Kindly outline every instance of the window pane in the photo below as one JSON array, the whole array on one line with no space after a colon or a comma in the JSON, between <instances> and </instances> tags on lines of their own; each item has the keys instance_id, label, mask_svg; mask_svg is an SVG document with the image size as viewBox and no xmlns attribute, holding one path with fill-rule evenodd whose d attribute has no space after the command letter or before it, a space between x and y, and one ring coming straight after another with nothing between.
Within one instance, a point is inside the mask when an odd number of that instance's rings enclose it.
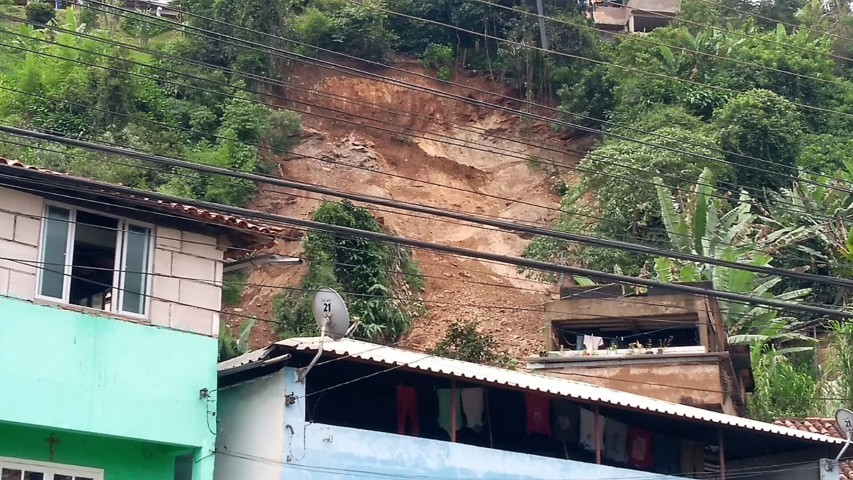
<instances>
[{"instance_id":1,"label":"window pane","mask_svg":"<svg viewBox=\"0 0 853 480\"><path fill-rule=\"evenodd\" d=\"M133 225L129 225L127 232L127 248L124 253L125 263L125 275L122 311L140 314L145 314L145 297L147 293L148 276L147 272L149 260L150 229Z\"/></svg>"},{"instance_id":2,"label":"window pane","mask_svg":"<svg viewBox=\"0 0 853 480\"><path fill-rule=\"evenodd\" d=\"M4 468L0 474L0 480L21 480L22 470L16 470Z\"/></svg>"},{"instance_id":3,"label":"window pane","mask_svg":"<svg viewBox=\"0 0 853 480\"><path fill-rule=\"evenodd\" d=\"M24 476L24 480L44 480L44 473L40 472L25 471Z\"/></svg>"},{"instance_id":4,"label":"window pane","mask_svg":"<svg viewBox=\"0 0 853 480\"><path fill-rule=\"evenodd\" d=\"M67 252L67 241L69 226L70 210L51 206L47 210L45 222L44 237L42 243L42 270L40 290L40 295L58 299L62 299L65 279L65 268Z\"/></svg>"},{"instance_id":5,"label":"window pane","mask_svg":"<svg viewBox=\"0 0 853 480\"><path fill-rule=\"evenodd\" d=\"M108 304L113 287L119 223L116 219L84 211L76 211L72 265L68 302L72 304L109 311Z\"/></svg>"},{"instance_id":6,"label":"window pane","mask_svg":"<svg viewBox=\"0 0 853 480\"><path fill-rule=\"evenodd\" d=\"M194 459L192 455L186 455L182 456L175 457L174 472L174 480L192 480Z\"/></svg>"},{"instance_id":7,"label":"window pane","mask_svg":"<svg viewBox=\"0 0 853 480\"><path fill-rule=\"evenodd\" d=\"M78 476L77 475L76 480L94 480L90 477L82 477ZM68 477L69 479L70 480L70 477Z\"/></svg>"},{"instance_id":8,"label":"window pane","mask_svg":"<svg viewBox=\"0 0 853 480\"><path fill-rule=\"evenodd\" d=\"M53 480L73 480L73 477L70 475L58 474L54 474L53 476Z\"/></svg>"}]
</instances>

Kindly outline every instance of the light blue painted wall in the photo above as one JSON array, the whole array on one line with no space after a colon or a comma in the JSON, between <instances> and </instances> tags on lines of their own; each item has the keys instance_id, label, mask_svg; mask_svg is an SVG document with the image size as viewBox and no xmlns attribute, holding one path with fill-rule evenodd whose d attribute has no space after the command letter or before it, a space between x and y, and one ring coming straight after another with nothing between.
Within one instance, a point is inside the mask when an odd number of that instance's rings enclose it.
<instances>
[{"instance_id":1,"label":"light blue painted wall","mask_svg":"<svg viewBox=\"0 0 853 480\"><path fill-rule=\"evenodd\" d=\"M215 403L199 399L199 389L216 389L217 340L209 337L83 314L6 298L0 299L0 421L193 447L201 447L198 451L197 478L212 478L213 464L212 453L215 437L211 430L216 421L208 412L215 412Z\"/></svg>"},{"instance_id":2,"label":"light blue painted wall","mask_svg":"<svg viewBox=\"0 0 853 480\"><path fill-rule=\"evenodd\" d=\"M498 480L504 479L651 480L675 479L679 478L633 470L503 451L467 445L321 424L305 424L305 385L295 381L295 370L286 367L279 375L284 374L286 392L295 396L297 402L286 407L283 397L279 403L284 410L284 447L281 459L261 458L245 459L249 462L280 466L280 480L308 479L313 480L340 480L354 478L426 478L445 479L462 478ZM219 418L227 426L229 418Z\"/></svg>"}]
</instances>

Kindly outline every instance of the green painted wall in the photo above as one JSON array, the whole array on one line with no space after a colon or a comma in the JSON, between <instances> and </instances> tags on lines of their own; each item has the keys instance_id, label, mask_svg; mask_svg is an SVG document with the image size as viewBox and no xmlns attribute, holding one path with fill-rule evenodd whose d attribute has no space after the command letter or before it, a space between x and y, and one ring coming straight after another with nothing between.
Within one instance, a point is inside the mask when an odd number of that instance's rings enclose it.
<instances>
[{"instance_id":1,"label":"green painted wall","mask_svg":"<svg viewBox=\"0 0 853 480\"><path fill-rule=\"evenodd\" d=\"M216 410L216 404L199 399L199 389L216 389L217 340L209 337L83 314L6 298L0 299L0 421L185 446L199 447L208 452L212 450L215 436L211 431L216 421L208 412Z\"/></svg>"},{"instance_id":2,"label":"green painted wall","mask_svg":"<svg viewBox=\"0 0 853 480\"><path fill-rule=\"evenodd\" d=\"M0 424L0 457L10 457L22 459L47 462L51 461L49 445L46 441L52 433L59 442L55 447L54 463L104 469L104 480L172 480L174 475L174 459L176 455L189 453L172 447L157 444L64 432L45 429L6 424Z\"/></svg>"}]
</instances>

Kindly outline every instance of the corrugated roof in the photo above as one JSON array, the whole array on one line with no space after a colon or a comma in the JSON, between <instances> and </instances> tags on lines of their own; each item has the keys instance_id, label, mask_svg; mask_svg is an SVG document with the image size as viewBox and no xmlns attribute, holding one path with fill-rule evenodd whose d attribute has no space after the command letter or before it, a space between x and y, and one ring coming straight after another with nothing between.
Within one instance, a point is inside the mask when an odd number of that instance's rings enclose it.
<instances>
[{"instance_id":1,"label":"corrugated roof","mask_svg":"<svg viewBox=\"0 0 853 480\"><path fill-rule=\"evenodd\" d=\"M154 209L191 219L213 224L250 234L271 237L282 234L286 229L254 222L247 219L199 208L193 206L150 198L145 191L134 189L136 195L128 195L122 192L119 197L117 192L110 192L110 187L116 187L108 182L103 182L43 168L25 164L19 161L0 157L0 167L10 167L38 173L47 177L54 176L72 180L94 186L101 193L107 195L113 194L124 203L131 201L135 203L142 204Z\"/></svg>"},{"instance_id":2,"label":"corrugated roof","mask_svg":"<svg viewBox=\"0 0 853 480\"><path fill-rule=\"evenodd\" d=\"M390 347L349 339L332 340L327 338L323 344L324 353L349 357L378 364L410 368L449 376L546 393L588 402L607 404L614 406L687 419L704 423L728 426L816 442L843 445L843 440L821 434L724 414L610 389L586 383L482 365L430 355L425 353ZM320 338L292 338L275 343L276 345L297 351L317 351Z\"/></svg>"},{"instance_id":3,"label":"corrugated roof","mask_svg":"<svg viewBox=\"0 0 853 480\"><path fill-rule=\"evenodd\" d=\"M807 417L809 418L778 419L773 422L776 425L794 429L801 431L834 437L841 439L845 438L838 429L835 419L825 418ZM840 480L853 480L853 461L844 461L840 462L841 472Z\"/></svg>"}]
</instances>

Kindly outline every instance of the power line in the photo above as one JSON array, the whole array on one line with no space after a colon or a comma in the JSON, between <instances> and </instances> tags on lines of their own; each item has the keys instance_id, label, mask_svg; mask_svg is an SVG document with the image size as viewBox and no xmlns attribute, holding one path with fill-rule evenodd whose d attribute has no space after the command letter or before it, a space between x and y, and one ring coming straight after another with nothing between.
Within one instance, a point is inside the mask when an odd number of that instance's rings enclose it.
<instances>
[{"instance_id":1,"label":"power line","mask_svg":"<svg viewBox=\"0 0 853 480\"><path fill-rule=\"evenodd\" d=\"M147 197L171 203L177 203L247 218L260 220L379 241L481 259L491 260L516 266L558 273L596 278L614 282L649 287L664 287L670 290L727 300L738 301L754 305L761 305L817 314L835 318L853 318L853 314L847 312L812 306L800 305L784 301L761 298L681 284L667 284L655 281L564 265L557 265L528 259L496 254L400 237L392 235L333 225L307 220L255 211L243 208L152 193L146 193ZM136 190L117 185L110 188L116 192L123 192L131 197L139 194ZM96 149L110 148L73 140L81 145L88 144ZM62 183L64 179L57 176L57 183ZM79 190L85 187L74 185Z\"/></svg>"},{"instance_id":2,"label":"power line","mask_svg":"<svg viewBox=\"0 0 853 480\"><path fill-rule=\"evenodd\" d=\"M714 162L735 165L737 163L663 145L651 143L643 140L558 119L554 119L494 104L475 100L464 96L416 85L362 70L309 57L270 46L264 45L237 37L233 37L190 25L178 24L172 21L162 20L164 22L178 25L183 29L205 32L205 36L220 41L224 38L237 40L254 47L250 50L266 53L287 59L307 59L314 64L323 64L340 71L355 72L367 78L371 78L397 85L402 84L412 89L429 92L441 97L454 99L462 102L494 109L546 122L570 127L591 133L598 133L619 139ZM402 71L408 74L432 78L402 69L397 69L375 62L317 47L311 45L195 14L184 12L190 16L291 43L312 48L383 67ZM776 162L727 151L718 150L725 153L771 165L787 167ZM127 12L131 15L142 17L142 21L153 22L149 17L141 13L119 7L109 7L118 10ZM810 180L798 179L790 175L778 174L783 177L808 183L816 183ZM763 172L763 168L752 165L739 165L740 167ZM692 144L700 148L717 151L714 147L697 144ZM666 139L663 135L645 132L650 135ZM467 88L472 88L460 84L445 82ZM107 5L94 0L94 4ZM451 28L458 28L451 25L441 24ZM543 107L551 110L560 111L551 107ZM829 186L825 188L838 189L838 187ZM640 131L629 127L621 126L636 131ZM482 91L489 94L496 95L492 92ZM681 80L675 77L667 77L676 80ZM805 173L821 174L807 171ZM846 190L849 194L853 191Z\"/></svg>"},{"instance_id":3,"label":"power line","mask_svg":"<svg viewBox=\"0 0 853 480\"><path fill-rule=\"evenodd\" d=\"M166 166L184 168L201 172L221 175L274 185L378 205L491 226L499 229L540 235L579 243L656 256L661 256L686 261L703 263L787 278L794 278L843 287L853 286L853 281L849 280L786 270L773 267L761 267L702 256L658 249L646 246L535 227L448 211L416 204L407 203L375 197L343 192L315 185L274 178L205 165L113 147L12 127L0 125L0 131L28 138L39 139L96 151L121 155ZM593 271L580 269L588 273Z\"/></svg>"},{"instance_id":4,"label":"power line","mask_svg":"<svg viewBox=\"0 0 853 480\"><path fill-rule=\"evenodd\" d=\"M731 62L735 64L761 68L761 69L777 73L815 81L828 84L847 87L844 83L837 81L815 77L764 65L758 63L740 60L717 54L704 52L682 46L677 46L652 40L645 36L622 32L612 32L614 35L627 38L631 38L644 43L675 49L700 55L710 58ZM541 17L552 22L571 26L596 32L600 32L598 28L586 24L582 21L578 23L568 21L564 19L547 16ZM515 7L502 5L486 0L469 0L528 16L539 17L536 13L526 11ZM628 5L625 9L632 9ZM546 46L544 50L549 50Z\"/></svg>"},{"instance_id":5,"label":"power line","mask_svg":"<svg viewBox=\"0 0 853 480\"><path fill-rule=\"evenodd\" d=\"M675 80L687 84L696 85L715 90L731 93L744 93L737 90L710 84L706 84L688 79L683 79L633 67L620 65L579 55L551 50L499 37L481 32L477 32L449 24L402 13L379 6L375 6L375 8L386 13L422 22L440 26L476 36L506 43L515 46L554 55L585 61L600 65L605 65L629 71L635 71L653 77ZM846 117L853 117L851 113L803 104L791 101L791 104L802 108L828 113L832 113ZM345 0L353 4L358 4L357 0Z\"/></svg>"}]
</instances>

